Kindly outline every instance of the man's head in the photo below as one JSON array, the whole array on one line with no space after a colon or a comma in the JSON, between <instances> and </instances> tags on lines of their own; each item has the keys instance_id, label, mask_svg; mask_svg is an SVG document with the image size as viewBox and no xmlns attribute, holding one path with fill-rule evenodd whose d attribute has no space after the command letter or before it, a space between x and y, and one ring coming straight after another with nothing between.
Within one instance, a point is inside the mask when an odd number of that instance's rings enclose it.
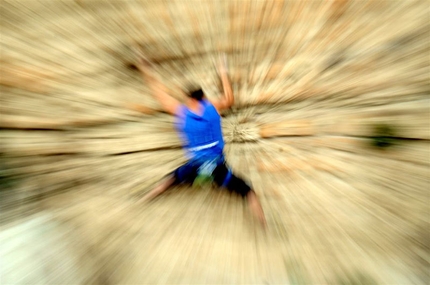
<instances>
[{"instance_id":1,"label":"man's head","mask_svg":"<svg viewBox=\"0 0 430 285\"><path fill-rule=\"evenodd\" d=\"M201 101L204 97L204 93L202 89L201 88L197 88L195 89L191 89L188 93L188 97L198 101Z\"/></svg>"}]
</instances>

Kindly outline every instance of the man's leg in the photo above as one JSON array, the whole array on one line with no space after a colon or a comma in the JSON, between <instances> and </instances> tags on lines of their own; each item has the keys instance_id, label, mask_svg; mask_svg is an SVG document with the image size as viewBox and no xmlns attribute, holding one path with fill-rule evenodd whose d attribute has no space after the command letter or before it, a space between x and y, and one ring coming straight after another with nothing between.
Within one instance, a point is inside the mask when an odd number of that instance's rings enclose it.
<instances>
[{"instance_id":1,"label":"man's leg","mask_svg":"<svg viewBox=\"0 0 430 285\"><path fill-rule=\"evenodd\" d=\"M254 217L264 226L266 226L266 222L265 218L264 213L259 200L254 190L253 190L240 178L236 176L232 173L230 173L226 165L222 164L217 167L214 172L214 179L216 183L220 186L226 187L229 190L237 193L247 200L250 210Z\"/></svg>"},{"instance_id":2,"label":"man's leg","mask_svg":"<svg viewBox=\"0 0 430 285\"><path fill-rule=\"evenodd\" d=\"M197 168L192 162L188 162L175 170L172 174L168 175L166 179L152 190L143 197L140 201L146 202L151 200L164 192L171 186L174 184L187 183L192 183L197 175Z\"/></svg>"},{"instance_id":3,"label":"man's leg","mask_svg":"<svg viewBox=\"0 0 430 285\"><path fill-rule=\"evenodd\" d=\"M246 199L247 197L249 207L252 213L259 221L263 226L266 226L266 222L263 210L260 203L258 198L255 192L251 189L246 196Z\"/></svg>"},{"instance_id":4,"label":"man's leg","mask_svg":"<svg viewBox=\"0 0 430 285\"><path fill-rule=\"evenodd\" d=\"M173 185L176 180L175 176L172 174L173 175L169 175L166 180L161 183L144 196L140 201L145 202L147 202L153 199L164 192L171 186Z\"/></svg>"}]
</instances>

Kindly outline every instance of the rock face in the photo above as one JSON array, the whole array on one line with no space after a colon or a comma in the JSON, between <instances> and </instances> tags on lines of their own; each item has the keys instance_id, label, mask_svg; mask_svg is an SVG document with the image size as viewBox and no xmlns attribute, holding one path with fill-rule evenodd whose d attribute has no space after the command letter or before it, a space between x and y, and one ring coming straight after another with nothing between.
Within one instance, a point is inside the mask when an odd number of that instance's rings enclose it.
<instances>
[{"instance_id":1,"label":"rock face","mask_svg":"<svg viewBox=\"0 0 430 285\"><path fill-rule=\"evenodd\" d=\"M281 1L127 1L55 0L32 1L5 0L0 3L1 49L0 159L2 254L9 263L0 273L6 284L41 283L124 283L163 283L344 284L427 284L429 263L430 107L430 10L428 1ZM220 96L222 89L212 61L220 51L226 53L236 102L233 109L223 114L223 129L227 143L226 156L233 169L251 183L262 200L269 226L268 233L256 232L240 199L223 192L178 188L150 206L139 206L136 198L184 161L181 144L172 125L173 119L163 112L134 68L132 46L139 46L156 65L160 76L174 97L182 100L180 90L191 82L201 85L209 99ZM20 248L20 244L29 242L37 246Z\"/></svg>"}]
</instances>

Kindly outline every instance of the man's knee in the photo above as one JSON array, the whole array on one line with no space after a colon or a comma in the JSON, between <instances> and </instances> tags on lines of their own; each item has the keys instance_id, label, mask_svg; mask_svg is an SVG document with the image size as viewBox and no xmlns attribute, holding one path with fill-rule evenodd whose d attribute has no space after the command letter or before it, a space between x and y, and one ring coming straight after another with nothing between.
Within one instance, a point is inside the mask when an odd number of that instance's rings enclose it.
<instances>
[{"instance_id":1,"label":"man's knee","mask_svg":"<svg viewBox=\"0 0 430 285\"><path fill-rule=\"evenodd\" d=\"M233 174L230 180L227 185L227 189L228 189L233 192L235 192L242 196L244 198L252 191L253 191L249 185L242 179L234 175Z\"/></svg>"},{"instance_id":2,"label":"man's knee","mask_svg":"<svg viewBox=\"0 0 430 285\"><path fill-rule=\"evenodd\" d=\"M190 163L186 163L178 168L170 174L174 179L174 185L185 183L192 183L197 175L197 168L191 164Z\"/></svg>"}]
</instances>

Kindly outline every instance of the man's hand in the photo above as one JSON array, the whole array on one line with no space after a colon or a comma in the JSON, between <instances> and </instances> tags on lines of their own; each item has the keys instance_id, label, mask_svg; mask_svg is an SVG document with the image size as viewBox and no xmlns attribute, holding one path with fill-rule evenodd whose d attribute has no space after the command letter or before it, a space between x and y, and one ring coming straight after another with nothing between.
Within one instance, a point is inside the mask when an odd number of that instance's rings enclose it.
<instances>
[{"instance_id":1,"label":"man's hand","mask_svg":"<svg viewBox=\"0 0 430 285\"><path fill-rule=\"evenodd\" d=\"M219 74L220 75L224 75L228 73L227 63L227 59L225 53L222 53L219 57L218 59L217 70Z\"/></svg>"},{"instance_id":2,"label":"man's hand","mask_svg":"<svg viewBox=\"0 0 430 285\"><path fill-rule=\"evenodd\" d=\"M225 109L229 109L234 103L234 98L232 88L230 81L228 77L227 60L226 56L224 53L219 56L217 65L216 66L218 74L219 75L222 82L224 96L221 99L211 102L218 111L219 112Z\"/></svg>"},{"instance_id":3,"label":"man's hand","mask_svg":"<svg viewBox=\"0 0 430 285\"><path fill-rule=\"evenodd\" d=\"M144 55L136 48L134 48L134 52L136 56L136 66L140 72L143 79L151 90L152 95L157 99L164 111L168 112L170 114L176 115L177 110L180 105L179 101L172 97L168 93L168 89L162 83L159 79L154 70L154 64ZM144 108L133 108L134 110L138 110L143 113L147 113L149 111Z\"/></svg>"},{"instance_id":4,"label":"man's hand","mask_svg":"<svg viewBox=\"0 0 430 285\"><path fill-rule=\"evenodd\" d=\"M154 67L154 65L146 56L141 50L140 48L136 46L132 46L131 48L134 55L135 61L135 65L140 72L144 74L152 73L152 71Z\"/></svg>"},{"instance_id":5,"label":"man's hand","mask_svg":"<svg viewBox=\"0 0 430 285\"><path fill-rule=\"evenodd\" d=\"M152 77L154 76L154 66L147 58L140 56L137 59L136 67L137 67L140 72L144 75Z\"/></svg>"}]
</instances>

